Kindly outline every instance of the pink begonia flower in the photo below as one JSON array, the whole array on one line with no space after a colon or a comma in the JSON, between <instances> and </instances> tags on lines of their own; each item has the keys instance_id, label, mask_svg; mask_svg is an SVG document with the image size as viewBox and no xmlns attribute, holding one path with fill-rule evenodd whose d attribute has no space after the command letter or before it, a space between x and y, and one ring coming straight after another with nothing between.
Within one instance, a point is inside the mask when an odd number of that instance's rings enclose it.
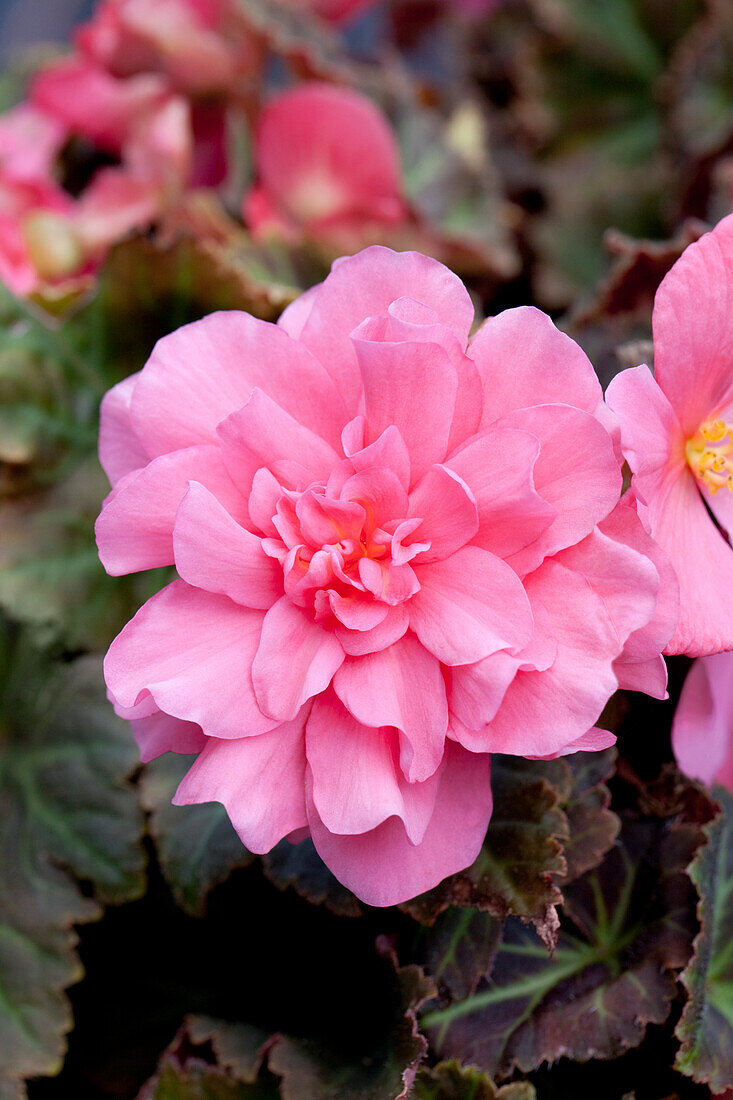
<instances>
[{"instance_id":1,"label":"pink begonia flower","mask_svg":"<svg viewBox=\"0 0 733 1100\"><path fill-rule=\"evenodd\" d=\"M697 659L691 666L683 687L673 721L672 744L678 764L687 775L709 785L718 783L733 791L733 652L724 652Z\"/></svg>"},{"instance_id":2,"label":"pink begonia flower","mask_svg":"<svg viewBox=\"0 0 733 1100\"><path fill-rule=\"evenodd\" d=\"M701 656L733 648L733 550L725 537L733 535L733 312L729 306L733 288L733 219L730 215L713 230L689 246L659 286L653 312L654 377L646 365L621 372L608 387L607 401L620 420L624 453L634 474L633 484L640 503L640 511L652 536L668 555L679 579L681 604L679 624L665 652Z\"/></svg>"},{"instance_id":3,"label":"pink begonia flower","mask_svg":"<svg viewBox=\"0 0 733 1100\"><path fill-rule=\"evenodd\" d=\"M278 95L264 108L256 130L253 158L258 182L244 199L243 218L255 233L261 235L276 230L289 235L359 231L369 224L391 225L405 218L405 206L401 194L399 154L395 138L385 117L369 99L349 89L311 81Z\"/></svg>"},{"instance_id":4,"label":"pink begonia flower","mask_svg":"<svg viewBox=\"0 0 733 1100\"><path fill-rule=\"evenodd\" d=\"M165 74L174 89L189 95L207 95L234 91L242 77L249 78L259 64L260 51L252 36L244 30L244 21L237 17L237 4L231 0L103 0L95 12L93 19L79 29L76 40L80 50L115 76L127 77L144 72Z\"/></svg>"},{"instance_id":5,"label":"pink begonia flower","mask_svg":"<svg viewBox=\"0 0 733 1100\"><path fill-rule=\"evenodd\" d=\"M609 746L614 736L593 726L617 684L665 693L660 655L678 614L660 586L657 556L629 498L619 499L623 480L599 384L583 351L536 308L512 309L486 322L469 343L472 303L460 280L434 259L375 246L335 263L329 277L290 306L275 326L239 312L216 313L161 339L143 370L112 389L103 401L100 458L113 486L96 525L100 557L111 575L174 564L180 577L148 601L112 644L104 664L108 690L118 712L131 721L145 761L167 750L199 754L176 793L176 804L221 800L243 842L256 853L308 830L323 860L346 886L371 905L397 904L470 864L479 853L491 812L490 752L547 756Z\"/></svg>"}]
</instances>

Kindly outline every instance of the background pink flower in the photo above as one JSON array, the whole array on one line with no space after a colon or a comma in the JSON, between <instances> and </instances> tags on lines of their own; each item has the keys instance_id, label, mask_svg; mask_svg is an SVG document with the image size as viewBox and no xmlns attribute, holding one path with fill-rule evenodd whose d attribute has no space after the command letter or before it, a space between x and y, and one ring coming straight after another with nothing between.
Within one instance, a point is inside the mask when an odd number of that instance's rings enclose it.
<instances>
[{"instance_id":1,"label":"background pink flower","mask_svg":"<svg viewBox=\"0 0 733 1100\"><path fill-rule=\"evenodd\" d=\"M672 731L672 742L678 764L686 774L707 784L719 783L733 791L733 652L725 652L698 659L693 663L686 678L675 714Z\"/></svg>"},{"instance_id":2,"label":"background pink flower","mask_svg":"<svg viewBox=\"0 0 733 1100\"><path fill-rule=\"evenodd\" d=\"M369 99L349 89L312 81L276 96L262 111L255 138L254 159L257 183L245 198L243 216L252 229L259 234L274 230L297 235L304 231L313 234L362 230L370 224L395 224L405 218L405 206L401 194L399 154L395 138L385 117Z\"/></svg>"},{"instance_id":3,"label":"background pink flower","mask_svg":"<svg viewBox=\"0 0 733 1100\"><path fill-rule=\"evenodd\" d=\"M687 249L660 285L655 300L653 319L655 375L645 365L620 373L608 388L607 401L620 419L624 453L634 473L634 484L649 531L669 557L679 579L681 606L679 623L666 652L703 655L733 648L733 551L725 535L733 534L733 317L728 300L733 289L733 217L729 217Z\"/></svg>"},{"instance_id":4,"label":"background pink flower","mask_svg":"<svg viewBox=\"0 0 733 1100\"><path fill-rule=\"evenodd\" d=\"M491 811L490 752L547 756L607 746L614 737L592 727L618 683L665 694L659 651L671 632L670 605L632 499L619 502L621 474L598 382L584 353L535 308L514 309L488 320L468 344L474 309L463 284L442 265L421 255L375 247L336 262L327 280L294 303L274 326L240 313L216 313L161 340L143 370L111 390L103 403L100 457L114 487L96 524L100 557L113 575L175 563L179 578L148 602L110 647L105 666L110 696L121 714L131 719L145 760L166 750L200 753L175 795L178 803L220 800L248 848L261 853L289 834L308 829L323 859L346 885L371 904L399 903L470 863L479 851Z\"/></svg>"}]
</instances>

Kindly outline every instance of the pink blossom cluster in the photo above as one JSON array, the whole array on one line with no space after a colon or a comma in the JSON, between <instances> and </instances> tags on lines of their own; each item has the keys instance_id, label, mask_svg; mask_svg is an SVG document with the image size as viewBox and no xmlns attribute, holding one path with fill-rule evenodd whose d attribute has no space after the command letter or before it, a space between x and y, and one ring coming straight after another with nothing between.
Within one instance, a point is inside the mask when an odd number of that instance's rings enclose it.
<instances>
[{"instance_id":1,"label":"pink blossom cluster","mask_svg":"<svg viewBox=\"0 0 733 1100\"><path fill-rule=\"evenodd\" d=\"M76 52L43 68L30 82L27 100L0 116L0 277L16 294L62 294L70 282L92 274L114 242L153 223L187 188L223 186L231 171L228 130L232 120L257 119L254 132L255 184L244 200L243 216L257 236L275 231L292 239L302 233L361 233L370 226L387 227L405 218L396 141L385 117L369 99L345 88L313 83L280 94L261 111L254 89L261 75L265 49L232 0L102 0L92 20L77 31ZM88 156L94 170L79 194L64 189L60 154L72 144ZM359 4L310 1L307 6L327 18L342 19Z\"/></svg>"},{"instance_id":2,"label":"pink blossom cluster","mask_svg":"<svg viewBox=\"0 0 733 1100\"><path fill-rule=\"evenodd\" d=\"M665 697L666 669L661 655L679 620L677 585L667 558L642 525L634 492L623 494L618 430L590 363L580 348L534 308L512 309L486 321L471 338L473 303L459 279L434 259L375 246L336 262L328 278L292 304L276 326L237 312L213 314L162 339L142 371L116 386L103 401L100 457L113 485L97 523L98 552L112 575L168 565L179 576L145 605L112 644L104 665L108 689L117 712L130 720L144 760L166 751L198 754L174 797L177 804L222 801L242 841L256 853L309 834L322 858L342 882L371 905L400 903L470 864L479 852L491 813L490 753L546 757L609 746L615 737L595 724L617 686Z\"/></svg>"}]
</instances>

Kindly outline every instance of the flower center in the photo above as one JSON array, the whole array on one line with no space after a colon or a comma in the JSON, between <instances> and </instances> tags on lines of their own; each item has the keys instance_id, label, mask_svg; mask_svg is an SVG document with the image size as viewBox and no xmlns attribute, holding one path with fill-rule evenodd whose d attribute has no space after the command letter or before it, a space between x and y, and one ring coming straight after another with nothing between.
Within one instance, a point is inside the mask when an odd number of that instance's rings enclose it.
<instances>
[{"instance_id":1,"label":"flower center","mask_svg":"<svg viewBox=\"0 0 733 1100\"><path fill-rule=\"evenodd\" d=\"M720 418L702 423L696 434L687 441L685 450L687 462L693 472L713 494L726 487L733 493L733 426Z\"/></svg>"}]
</instances>

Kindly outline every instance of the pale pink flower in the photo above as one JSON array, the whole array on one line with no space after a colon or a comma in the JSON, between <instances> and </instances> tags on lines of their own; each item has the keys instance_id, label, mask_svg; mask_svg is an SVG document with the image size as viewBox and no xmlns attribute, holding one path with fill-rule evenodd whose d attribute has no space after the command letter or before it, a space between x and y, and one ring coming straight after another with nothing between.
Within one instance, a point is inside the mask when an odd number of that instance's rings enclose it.
<instances>
[{"instance_id":1,"label":"pale pink flower","mask_svg":"<svg viewBox=\"0 0 733 1100\"><path fill-rule=\"evenodd\" d=\"M683 687L673 721L672 744L678 764L686 774L709 785L718 783L733 791L733 652L724 652L698 659L692 664Z\"/></svg>"},{"instance_id":2,"label":"pale pink flower","mask_svg":"<svg viewBox=\"0 0 733 1100\"><path fill-rule=\"evenodd\" d=\"M599 384L583 351L535 308L512 309L486 322L469 343L472 303L460 280L434 259L375 246L336 263L326 281L297 300L274 326L238 312L213 314L160 340L144 370L113 388L103 402L100 457L114 487L96 524L100 557L112 575L174 564L180 577L149 601L112 644L105 663L107 686L118 712L131 720L145 760L167 750L200 753L175 794L177 804L220 800L246 846L258 853L307 829L323 859L342 882L370 904L403 901L471 863L480 849L491 811L490 752L544 756L605 747L615 739L593 725L618 683L665 694L660 648L671 634L670 605L632 498L620 501L621 473Z\"/></svg>"},{"instance_id":3,"label":"pale pink flower","mask_svg":"<svg viewBox=\"0 0 733 1100\"><path fill-rule=\"evenodd\" d=\"M367 225L391 225L403 220L406 212L401 193L399 153L393 133L384 115L371 100L349 89L311 81L278 95L264 108L257 127L254 146L256 184L244 200L243 217L250 227L261 236L274 230L295 237L304 232L315 236L362 232Z\"/></svg>"},{"instance_id":4,"label":"pale pink flower","mask_svg":"<svg viewBox=\"0 0 733 1100\"><path fill-rule=\"evenodd\" d=\"M259 65L260 52L253 39L244 29L244 20L237 16L237 4L231 0L104 0L96 9L93 19L82 26L77 35L78 48L115 76L127 77L146 72L164 74L174 89L189 95L207 95L233 92L243 77L249 78Z\"/></svg>"},{"instance_id":5,"label":"pale pink flower","mask_svg":"<svg viewBox=\"0 0 733 1100\"><path fill-rule=\"evenodd\" d=\"M653 315L654 377L646 365L622 372L608 387L607 401L620 420L624 453L631 468L642 515L651 534L670 558L679 580L681 605L679 623L666 651L699 656L733 648L733 551L727 538L733 533L733 312L729 304L733 289L733 215L688 248L662 282L656 296Z\"/></svg>"}]
</instances>

